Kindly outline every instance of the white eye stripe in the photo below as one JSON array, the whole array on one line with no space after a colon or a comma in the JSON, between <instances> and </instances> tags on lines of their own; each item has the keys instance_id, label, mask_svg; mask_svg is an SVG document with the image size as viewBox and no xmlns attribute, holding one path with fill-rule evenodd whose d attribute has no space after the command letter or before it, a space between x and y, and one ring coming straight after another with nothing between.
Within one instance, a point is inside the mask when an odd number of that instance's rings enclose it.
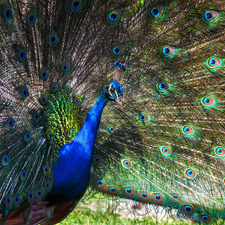
<instances>
[{"instance_id":1,"label":"white eye stripe","mask_svg":"<svg viewBox=\"0 0 225 225\"><path fill-rule=\"evenodd\" d=\"M115 89L116 97L118 100L118 95L116 90Z\"/></svg>"},{"instance_id":2,"label":"white eye stripe","mask_svg":"<svg viewBox=\"0 0 225 225\"><path fill-rule=\"evenodd\" d=\"M109 94L112 96L112 94L110 90L112 85L111 83L108 89Z\"/></svg>"}]
</instances>

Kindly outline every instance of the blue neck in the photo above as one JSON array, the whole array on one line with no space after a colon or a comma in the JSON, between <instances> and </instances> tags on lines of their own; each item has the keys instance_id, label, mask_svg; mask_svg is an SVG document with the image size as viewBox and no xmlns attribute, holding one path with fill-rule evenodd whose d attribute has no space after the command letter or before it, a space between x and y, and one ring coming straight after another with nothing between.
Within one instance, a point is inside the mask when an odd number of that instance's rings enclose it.
<instances>
[{"instance_id":1,"label":"blue neck","mask_svg":"<svg viewBox=\"0 0 225 225\"><path fill-rule=\"evenodd\" d=\"M95 104L92 109L88 112L86 119L81 129L74 139L74 142L78 142L85 146L85 150L89 155L91 151L92 152L94 145L96 137L100 122L102 112L108 100L104 97L103 93L101 93Z\"/></svg>"},{"instance_id":2,"label":"blue neck","mask_svg":"<svg viewBox=\"0 0 225 225\"><path fill-rule=\"evenodd\" d=\"M104 97L104 92L102 92L93 107L89 112L83 125L81 129L72 142L63 146L60 151L56 162L53 169L54 182L53 189L51 192L52 195L61 194L69 198L73 198L79 195L84 189L87 183L89 177L92 160L94 145L96 137L100 122L102 112L108 100Z\"/></svg>"}]
</instances>

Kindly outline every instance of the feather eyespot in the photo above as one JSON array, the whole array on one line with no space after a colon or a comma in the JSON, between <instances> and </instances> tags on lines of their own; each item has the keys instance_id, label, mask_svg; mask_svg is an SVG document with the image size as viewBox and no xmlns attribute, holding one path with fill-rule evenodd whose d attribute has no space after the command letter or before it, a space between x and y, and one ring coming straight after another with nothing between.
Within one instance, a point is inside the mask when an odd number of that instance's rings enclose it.
<instances>
[{"instance_id":1,"label":"feather eyespot","mask_svg":"<svg viewBox=\"0 0 225 225\"><path fill-rule=\"evenodd\" d=\"M124 49L123 45L115 45L117 46L113 46L111 50L111 54L113 57L117 57L121 55L122 55L122 54L124 50Z\"/></svg>"},{"instance_id":2,"label":"feather eyespot","mask_svg":"<svg viewBox=\"0 0 225 225\"><path fill-rule=\"evenodd\" d=\"M34 111L32 114L32 118L35 123L37 123L40 119L40 117L38 113L36 112L38 111Z\"/></svg>"},{"instance_id":3,"label":"feather eyespot","mask_svg":"<svg viewBox=\"0 0 225 225\"><path fill-rule=\"evenodd\" d=\"M140 195L144 198L148 198L148 194L144 192Z\"/></svg>"},{"instance_id":4,"label":"feather eyespot","mask_svg":"<svg viewBox=\"0 0 225 225\"><path fill-rule=\"evenodd\" d=\"M52 93L56 93L57 92L59 85L58 87L58 83L54 82L53 83L52 82L50 86L50 90Z\"/></svg>"},{"instance_id":5,"label":"feather eyespot","mask_svg":"<svg viewBox=\"0 0 225 225\"><path fill-rule=\"evenodd\" d=\"M97 183L99 186L103 186L104 185L104 181L102 180L98 180Z\"/></svg>"},{"instance_id":6,"label":"feather eyespot","mask_svg":"<svg viewBox=\"0 0 225 225\"><path fill-rule=\"evenodd\" d=\"M158 6L154 6L154 7L150 9L150 14L152 18L157 19L161 17L163 12L163 7L160 5L156 5Z\"/></svg>"},{"instance_id":7,"label":"feather eyespot","mask_svg":"<svg viewBox=\"0 0 225 225\"><path fill-rule=\"evenodd\" d=\"M206 62L205 65L206 69L208 69L212 72L215 72L224 65L224 60L218 56L214 56L216 55L209 57Z\"/></svg>"},{"instance_id":8,"label":"feather eyespot","mask_svg":"<svg viewBox=\"0 0 225 225\"><path fill-rule=\"evenodd\" d=\"M48 166L43 166L43 173L47 176L50 174L50 170Z\"/></svg>"},{"instance_id":9,"label":"feather eyespot","mask_svg":"<svg viewBox=\"0 0 225 225\"><path fill-rule=\"evenodd\" d=\"M95 156L94 154L93 159L92 161L94 165L100 165L102 161L100 156L96 155Z\"/></svg>"},{"instance_id":10,"label":"feather eyespot","mask_svg":"<svg viewBox=\"0 0 225 225\"><path fill-rule=\"evenodd\" d=\"M71 5L70 3L71 6L70 7L71 11L75 13L79 12L82 8L83 4L83 1L81 0L75 0L71 1Z\"/></svg>"},{"instance_id":11,"label":"feather eyespot","mask_svg":"<svg viewBox=\"0 0 225 225\"><path fill-rule=\"evenodd\" d=\"M181 210L184 214L188 216L192 216L194 213L194 207L190 204L186 204L181 206Z\"/></svg>"},{"instance_id":12,"label":"feather eyespot","mask_svg":"<svg viewBox=\"0 0 225 225\"><path fill-rule=\"evenodd\" d=\"M8 209L12 207L12 198L8 196L7 198L6 196L6 208L8 208Z\"/></svg>"},{"instance_id":13,"label":"feather eyespot","mask_svg":"<svg viewBox=\"0 0 225 225\"><path fill-rule=\"evenodd\" d=\"M46 79L47 77L47 72L42 72L42 74L41 74L43 79Z\"/></svg>"},{"instance_id":14,"label":"feather eyespot","mask_svg":"<svg viewBox=\"0 0 225 225\"><path fill-rule=\"evenodd\" d=\"M21 180L25 180L26 178L26 173L27 175L26 171L22 171L20 176Z\"/></svg>"},{"instance_id":15,"label":"feather eyespot","mask_svg":"<svg viewBox=\"0 0 225 225\"><path fill-rule=\"evenodd\" d=\"M44 67L43 66L40 70L39 74L41 79L46 80L48 76L48 72L46 68Z\"/></svg>"},{"instance_id":16,"label":"feather eyespot","mask_svg":"<svg viewBox=\"0 0 225 225\"><path fill-rule=\"evenodd\" d=\"M41 94L40 99L40 103L43 105L45 105L47 101L47 98L45 94Z\"/></svg>"},{"instance_id":17,"label":"feather eyespot","mask_svg":"<svg viewBox=\"0 0 225 225\"><path fill-rule=\"evenodd\" d=\"M53 45L56 44L57 40L57 37L56 36L52 36L50 39L50 43Z\"/></svg>"},{"instance_id":18,"label":"feather eyespot","mask_svg":"<svg viewBox=\"0 0 225 225\"><path fill-rule=\"evenodd\" d=\"M59 40L57 33L55 31L51 31L48 36L47 38L47 42L50 46L55 47L57 44Z\"/></svg>"},{"instance_id":19,"label":"feather eyespot","mask_svg":"<svg viewBox=\"0 0 225 225\"><path fill-rule=\"evenodd\" d=\"M74 103L78 105L79 104L83 101L82 100L80 96L75 96L73 100Z\"/></svg>"},{"instance_id":20,"label":"feather eyespot","mask_svg":"<svg viewBox=\"0 0 225 225\"><path fill-rule=\"evenodd\" d=\"M146 191L139 191L138 190L137 195L140 201L147 203L150 201L150 194Z\"/></svg>"},{"instance_id":21,"label":"feather eyespot","mask_svg":"<svg viewBox=\"0 0 225 225\"><path fill-rule=\"evenodd\" d=\"M117 196L120 192L120 190L115 186L107 186L107 188L106 186L104 190L103 188L103 192L113 196Z\"/></svg>"},{"instance_id":22,"label":"feather eyespot","mask_svg":"<svg viewBox=\"0 0 225 225\"><path fill-rule=\"evenodd\" d=\"M217 156L224 157L225 155L225 151L224 147L220 146L216 147L214 151L216 155Z\"/></svg>"},{"instance_id":23,"label":"feather eyespot","mask_svg":"<svg viewBox=\"0 0 225 225\"><path fill-rule=\"evenodd\" d=\"M2 159L2 162L3 166L4 166L8 165L9 161L9 157L6 155L4 155Z\"/></svg>"},{"instance_id":24,"label":"feather eyespot","mask_svg":"<svg viewBox=\"0 0 225 225\"><path fill-rule=\"evenodd\" d=\"M181 196L180 195L175 193L171 193L170 195L169 193L169 198L175 203L179 203L181 200Z\"/></svg>"},{"instance_id":25,"label":"feather eyespot","mask_svg":"<svg viewBox=\"0 0 225 225\"><path fill-rule=\"evenodd\" d=\"M138 117L141 122L147 122L149 120L149 116L147 114L143 113L138 116L140 117Z\"/></svg>"},{"instance_id":26,"label":"feather eyespot","mask_svg":"<svg viewBox=\"0 0 225 225\"><path fill-rule=\"evenodd\" d=\"M5 210L2 214L2 219L4 219L5 220L8 216L8 212L6 211Z\"/></svg>"},{"instance_id":27,"label":"feather eyespot","mask_svg":"<svg viewBox=\"0 0 225 225\"><path fill-rule=\"evenodd\" d=\"M170 85L168 83L164 82L161 82L156 85L157 90L161 93L168 91L170 89Z\"/></svg>"},{"instance_id":28,"label":"feather eyespot","mask_svg":"<svg viewBox=\"0 0 225 225\"><path fill-rule=\"evenodd\" d=\"M29 96L29 92L27 88L26 87L22 87L20 90L20 94L22 98L23 99L27 98Z\"/></svg>"},{"instance_id":29,"label":"feather eyespot","mask_svg":"<svg viewBox=\"0 0 225 225\"><path fill-rule=\"evenodd\" d=\"M165 198L163 194L159 193L152 193L151 196L150 195L152 201L156 204L162 204L165 200Z\"/></svg>"},{"instance_id":30,"label":"feather eyespot","mask_svg":"<svg viewBox=\"0 0 225 225\"><path fill-rule=\"evenodd\" d=\"M182 130L183 134L190 136L194 134L195 132L195 130L191 127L192 126L187 125L183 126Z\"/></svg>"},{"instance_id":31,"label":"feather eyespot","mask_svg":"<svg viewBox=\"0 0 225 225\"><path fill-rule=\"evenodd\" d=\"M122 166L125 168L130 169L132 166L132 162L131 161L127 159L123 159L122 161L121 159Z\"/></svg>"},{"instance_id":32,"label":"feather eyespot","mask_svg":"<svg viewBox=\"0 0 225 225\"><path fill-rule=\"evenodd\" d=\"M28 200L29 204L32 204L34 200L34 195L32 191L31 190L28 194Z\"/></svg>"},{"instance_id":33,"label":"feather eyespot","mask_svg":"<svg viewBox=\"0 0 225 225\"><path fill-rule=\"evenodd\" d=\"M20 196L16 196L14 199L14 207L17 208L20 206L21 202L21 197Z\"/></svg>"},{"instance_id":34,"label":"feather eyespot","mask_svg":"<svg viewBox=\"0 0 225 225\"><path fill-rule=\"evenodd\" d=\"M105 181L102 179L96 178L92 180L92 184L95 188L99 190L103 189L106 185Z\"/></svg>"},{"instance_id":35,"label":"feather eyespot","mask_svg":"<svg viewBox=\"0 0 225 225\"><path fill-rule=\"evenodd\" d=\"M118 10L114 10L108 13L107 18L108 21L113 24L119 21L121 17L121 11L117 9Z\"/></svg>"},{"instance_id":36,"label":"feather eyespot","mask_svg":"<svg viewBox=\"0 0 225 225\"><path fill-rule=\"evenodd\" d=\"M111 187L110 190L110 192L116 192L116 188L115 187Z\"/></svg>"},{"instance_id":37,"label":"feather eyespot","mask_svg":"<svg viewBox=\"0 0 225 225\"><path fill-rule=\"evenodd\" d=\"M71 66L70 62L66 61L64 61L61 65L61 71L65 74L69 72L71 68Z\"/></svg>"},{"instance_id":38,"label":"feather eyespot","mask_svg":"<svg viewBox=\"0 0 225 225\"><path fill-rule=\"evenodd\" d=\"M124 195L129 198L131 198L135 195L135 191L132 187L128 186L124 187L121 189L121 190Z\"/></svg>"},{"instance_id":39,"label":"feather eyespot","mask_svg":"<svg viewBox=\"0 0 225 225\"><path fill-rule=\"evenodd\" d=\"M170 147L168 146L163 146L160 148L162 155L166 156L170 156L172 153L172 151Z\"/></svg>"},{"instance_id":40,"label":"feather eyespot","mask_svg":"<svg viewBox=\"0 0 225 225\"><path fill-rule=\"evenodd\" d=\"M62 69L63 72L67 72L68 70L68 66L63 66Z\"/></svg>"},{"instance_id":41,"label":"feather eyespot","mask_svg":"<svg viewBox=\"0 0 225 225\"><path fill-rule=\"evenodd\" d=\"M20 62L22 62L26 61L26 51L22 48L21 48L17 50L17 57Z\"/></svg>"},{"instance_id":42,"label":"feather eyespot","mask_svg":"<svg viewBox=\"0 0 225 225\"><path fill-rule=\"evenodd\" d=\"M175 54L175 48L168 45L163 46L161 49L161 53L162 51L163 56L168 57L169 57Z\"/></svg>"},{"instance_id":43,"label":"feather eyespot","mask_svg":"<svg viewBox=\"0 0 225 225\"><path fill-rule=\"evenodd\" d=\"M49 179L45 184L45 188L46 192L49 192L51 190L52 186L52 183Z\"/></svg>"},{"instance_id":44,"label":"feather eyespot","mask_svg":"<svg viewBox=\"0 0 225 225\"><path fill-rule=\"evenodd\" d=\"M3 11L3 16L4 14L5 19L9 20L11 18L12 12L11 8L9 7L5 7Z\"/></svg>"},{"instance_id":45,"label":"feather eyespot","mask_svg":"<svg viewBox=\"0 0 225 225\"><path fill-rule=\"evenodd\" d=\"M64 86L64 91L66 94L70 94L72 92L72 88L68 85Z\"/></svg>"},{"instance_id":46,"label":"feather eyespot","mask_svg":"<svg viewBox=\"0 0 225 225\"><path fill-rule=\"evenodd\" d=\"M221 59L220 59L216 57L210 57L207 61L207 63L210 68L214 68L219 67L222 63Z\"/></svg>"},{"instance_id":47,"label":"feather eyespot","mask_svg":"<svg viewBox=\"0 0 225 225\"><path fill-rule=\"evenodd\" d=\"M41 201L44 195L44 190L43 189L39 189L36 193L36 199L39 201Z\"/></svg>"},{"instance_id":48,"label":"feather eyespot","mask_svg":"<svg viewBox=\"0 0 225 225\"><path fill-rule=\"evenodd\" d=\"M74 1L72 5L73 9L76 10L80 8L80 2L78 1Z\"/></svg>"},{"instance_id":49,"label":"feather eyespot","mask_svg":"<svg viewBox=\"0 0 225 225\"><path fill-rule=\"evenodd\" d=\"M197 175L194 169L189 168L187 169L186 169L184 173L186 177L190 179L194 179Z\"/></svg>"},{"instance_id":50,"label":"feather eyespot","mask_svg":"<svg viewBox=\"0 0 225 225\"><path fill-rule=\"evenodd\" d=\"M31 137L31 133L27 131L25 131L24 133L24 137L23 135L25 141L27 142L30 141Z\"/></svg>"},{"instance_id":51,"label":"feather eyespot","mask_svg":"<svg viewBox=\"0 0 225 225\"><path fill-rule=\"evenodd\" d=\"M214 22L219 18L219 14L215 11L211 10L206 10L204 13L204 18L205 22L209 23Z\"/></svg>"},{"instance_id":52,"label":"feather eyespot","mask_svg":"<svg viewBox=\"0 0 225 225\"><path fill-rule=\"evenodd\" d=\"M116 127L112 125L110 126L109 126L107 130L108 130L108 132L112 134L113 133L115 133L117 129L116 128Z\"/></svg>"},{"instance_id":53,"label":"feather eyespot","mask_svg":"<svg viewBox=\"0 0 225 225\"><path fill-rule=\"evenodd\" d=\"M2 214L2 219L5 220L8 216L8 212L6 211L5 210Z\"/></svg>"},{"instance_id":54,"label":"feather eyespot","mask_svg":"<svg viewBox=\"0 0 225 225\"><path fill-rule=\"evenodd\" d=\"M14 127L15 122L12 118L8 118L8 120L6 122L6 126L11 129Z\"/></svg>"},{"instance_id":55,"label":"feather eyespot","mask_svg":"<svg viewBox=\"0 0 225 225\"><path fill-rule=\"evenodd\" d=\"M178 199L178 195L176 194L174 194L170 196L173 197L171 198Z\"/></svg>"},{"instance_id":56,"label":"feather eyespot","mask_svg":"<svg viewBox=\"0 0 225 225\"><path fill-rule=\"evenodd\" d=\"M36 18L35 14L31 11L30 11L28 12L27 13L27 22L29 26L33 26L35 22Z\"/></svg>"},{"instance_id":57,"label":"feather eyespot","mask_svg":"<svg viewBox=\"0 0 225 225\"><path fill-rule=\"evenodd\" d=\"M214 106L216 101L215 100L213 97L209 96L206 96L202 98L201 101L203 105L204 106L209 107L210 106Z\"/></svg>"},{"instance_id":58,"label":"feather eyespot","mask_svg":"<svg viewBox=\"0 0 225 225\"><path fill-rule=\"evenodd\" d=\"M206 214L199 214L198 217L201 221L207 224L209 224L211 221L211 217Z\"/></svg>"}]
</instances>

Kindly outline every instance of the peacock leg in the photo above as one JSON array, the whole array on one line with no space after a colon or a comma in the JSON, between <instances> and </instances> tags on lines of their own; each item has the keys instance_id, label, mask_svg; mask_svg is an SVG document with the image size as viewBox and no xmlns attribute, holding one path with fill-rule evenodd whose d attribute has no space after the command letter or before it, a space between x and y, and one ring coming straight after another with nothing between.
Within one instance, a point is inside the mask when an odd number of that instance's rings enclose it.
<instances>
[{"instance_id":1,"label":"peacock leg","mask_svg":"<svg viewBox=\"0 0 225 225\"><path fill-rule=\"evenodd\" d=\"M24 211L22 214L23 216L23 220L25 225L29 225L30 223L30 221L32 217L32 205L29 205Z\"/></svg>"},{"instance_id":2,"label":"peacock leg","mask_svg":"<svg viewBox=\"0 0 225 225\"><path fill-rule=\"evenodd\" d=\"M44 215L46 223L46 224L51 225L51 218L53 217L53 213L54 211L55 205L51 206L45 206Z\"/></svg>"}]
</instances>

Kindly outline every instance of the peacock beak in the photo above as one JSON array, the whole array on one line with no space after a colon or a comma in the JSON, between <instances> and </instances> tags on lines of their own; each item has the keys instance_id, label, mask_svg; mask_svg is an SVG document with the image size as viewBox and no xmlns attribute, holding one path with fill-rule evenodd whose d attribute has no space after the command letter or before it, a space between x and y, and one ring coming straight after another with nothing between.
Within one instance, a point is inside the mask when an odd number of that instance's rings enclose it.
<instances>
[{"instance_id":1,"label":"peacock beak","mask_svg":"<svg viewBox=\"0 0 225 225\"><path fill-rule=\"evenodd\" d=\"M122 96L120 96L116 98L115 101L119 104L122 109L123 107Z\"/></svg>"}]
</instances>

